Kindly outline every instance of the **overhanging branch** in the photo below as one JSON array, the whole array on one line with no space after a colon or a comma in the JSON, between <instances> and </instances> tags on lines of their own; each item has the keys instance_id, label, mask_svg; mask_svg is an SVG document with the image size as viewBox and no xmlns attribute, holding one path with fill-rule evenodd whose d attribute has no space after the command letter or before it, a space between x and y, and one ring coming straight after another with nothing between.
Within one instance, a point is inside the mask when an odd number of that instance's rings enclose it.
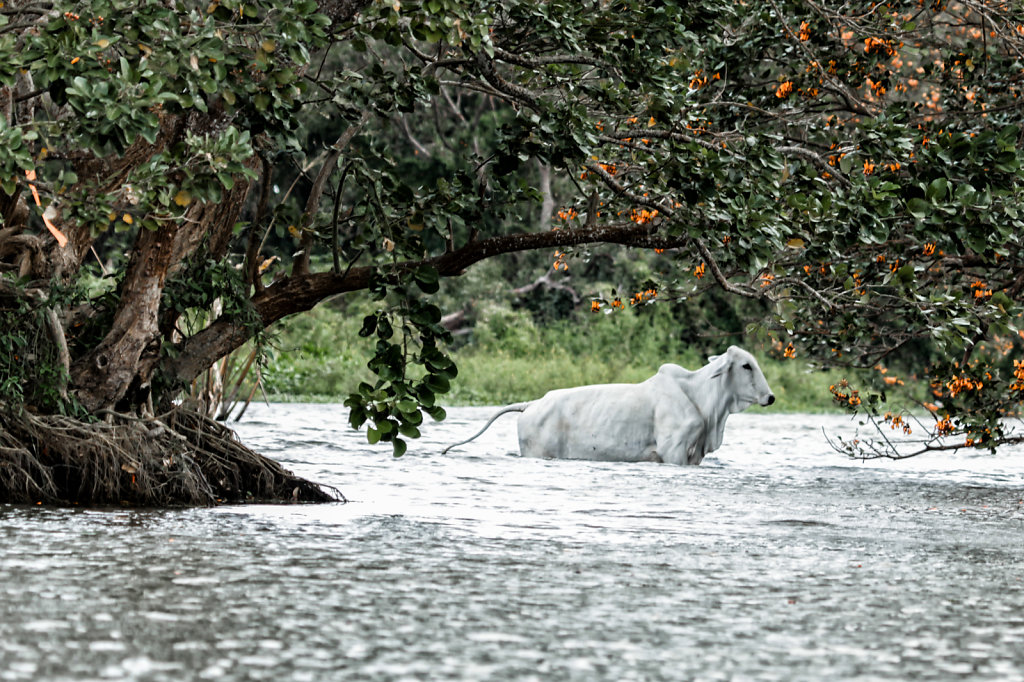
<instances>
[{"instance_id":1,"label":"overhanging branch","mask_svg":"<svg viewBox=\"0 0 1024 682\"><path fill-rule=\"evenodd\" d=\"M397 281L405 274L424 266L431 266L443 277L456 277L473 264L506 253L598 243L610 243L645 248L675 248L692 242L688 236L667 237L651 233L650 228L628 221L602 226L498 236L469 243L462 247L434 257L403 261L386 266L387 275ZM309 310L325 299L339 294L367 289L381 271L377 266L354 267L342 273L332 271L294 275L280 279L253 296L251 300L265 327L287 316ZM252 334L240 321L223 317L182 342L175 356L162 360L164 374L183 384L192 380L218 359L246 342Z\"/></svg>"}]
</instances>

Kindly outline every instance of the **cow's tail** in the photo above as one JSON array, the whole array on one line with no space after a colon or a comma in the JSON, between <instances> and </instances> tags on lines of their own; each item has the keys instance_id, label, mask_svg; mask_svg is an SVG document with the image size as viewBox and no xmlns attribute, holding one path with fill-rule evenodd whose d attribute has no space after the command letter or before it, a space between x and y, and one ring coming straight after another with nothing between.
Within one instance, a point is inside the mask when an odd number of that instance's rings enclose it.
<instances>
[{"instance_id":1,"label":"cow's tail","mask_svg":"<svg viewBox=\"0 0 1024 682\"><path fill-rule=\"evenodd\" d=\"M501 416L510 412L523 412L532 402L521 402L511 404L503 408L493 415L484 426L476 434L465 440L449 446L442 451L442 454L445 454L452 449L470 442L477 438L482 434Z\"/></svg>"}]
</instances>

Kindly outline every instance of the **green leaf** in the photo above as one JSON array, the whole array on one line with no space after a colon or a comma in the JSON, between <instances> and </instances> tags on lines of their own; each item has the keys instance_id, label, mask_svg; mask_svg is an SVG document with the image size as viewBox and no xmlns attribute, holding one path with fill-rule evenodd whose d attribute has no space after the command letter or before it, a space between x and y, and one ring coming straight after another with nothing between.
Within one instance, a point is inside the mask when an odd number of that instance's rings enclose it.
<instances>
[{"instance_id":1,"label":"green leaf","mask_svg":"<svg viewBox=\"0 0 1024 682\"><path fill-rule=\"evenodd\" d=\"M449 380L441 375L434 374L426 376L424 383L436 394L440 394L447 393L450 389L450 384Z\"/></svg>"},{"instance_id":2,"label":"green leaf","mask_svg":"<svg viewBox=\"0 0 1024 682\"><path fill-rule=\"evenodd\" d=\"M423 415L419 410L418 405L415 410L416 411L401 414L400 418L403 424L410 424L416 426L422 425Z\"/></svg>"},{"instance_id":3,"label":"green leaf","mask_svg":"<svg viewBox=\"0 0 1024 682\"><path fill-rule=\"evenodd\" d=\"M907 205L908 212L916 218L926 218L931 212L932 208L930 203L922 199L914 197L908 200Z\"/></svg>"},{"instance_id":4,"label":"green leaf","mask_svg":"<svg viewBox=\"0 0 1024 682\"><path fill-rule=\"evenodd\" d=\"M439 276L438 272L434 267L427 265L422 265L414 273L414 277L417 282L426 283L437 283L439 280Z\"/></svg>"},{"instance_id":5,"label":"green leaf","mask_svg":"<svg viewBox=\"0 0 1024 682\"><path fill-rule=\"evenodd\" d=\"M368 315L363 318L363 323L358 335L365 338L371 336L376 331L378 320L377 315Z\"/></svg>"},{"instance_id":6,"label":"green leaf","mask_svg":"<svg viewBox=\"0 0 1024 682\"><path fill-rule=\"evenodd\" d=\"M933 201L944 199L947 193L948 187L947 179L940 177L933 180L928 186L926 190L926 196Z\"/></svg>"},{"instance_id":7,"label":"green leaf","mask_svg":"<svg viewBox=\"0 0 1024 682\"><path fill-rule=\"evenodd\" d=\"M436 421L443 421L446 417L446 411L442 407L438 406L432 406L428 407L423 407L424 411L429 415Z\"/></svg>"},{"instance_id":8,"label":"green leaf","mask_svg":"<svg viewBox=\"0 0 1024 682\"><path fill-rule=\"evenodd\" d=\"M404 436L411 438L419 438L421 434L419 430L416 425L410 424L401 424L399 427L399 432Z\"/></svg>"},{"instance_id":9,"label":"green leaf","mask_svg":"<svg viewBox=\"0 0 1024 682\"><path fill-rule=\"evenodd\" d=\"M354 407L350 409L349 420L350 424L353 429L359 429L366 420L366 415L365 410L360 407Z\"/></svg>"},{"instance_id":10,"label":"green leaf","mask_svg":"<svg viewBox=\"0 0 1024 682\"><path fill-rule=\"evenodd\" d=\"M433 267L427 266L422 266L413 273L414 279L417 285L424 293L431 294L436 293L439 289L439 277L438 273Z\"/></svg>"}]
</instances>

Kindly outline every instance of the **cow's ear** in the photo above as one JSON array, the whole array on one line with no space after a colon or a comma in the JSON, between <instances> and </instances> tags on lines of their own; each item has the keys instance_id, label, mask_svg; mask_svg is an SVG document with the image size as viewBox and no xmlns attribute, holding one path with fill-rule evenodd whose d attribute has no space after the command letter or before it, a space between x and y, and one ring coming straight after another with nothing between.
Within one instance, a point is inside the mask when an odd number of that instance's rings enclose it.
<instances>
[{"instance_id":1,"label":"cow's ear","mask_svg":"<svg viewBox=\"0 0 1024 682\"><path fill-rule=\"evenodd\" d=\"M719 365L716 372L710 376L712 378L716 378L722 375L729 367L731 363L718 363ZM713 355L708 357L708 364L710 365L715 363L723 357L722 355Z\"/></svg>"}]
</instances>

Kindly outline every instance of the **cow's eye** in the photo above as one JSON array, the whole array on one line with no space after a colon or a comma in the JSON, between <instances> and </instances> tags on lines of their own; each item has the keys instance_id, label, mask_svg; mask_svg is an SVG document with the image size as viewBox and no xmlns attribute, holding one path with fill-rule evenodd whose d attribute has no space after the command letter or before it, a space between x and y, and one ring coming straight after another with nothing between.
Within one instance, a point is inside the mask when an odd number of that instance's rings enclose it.
<instances>
[{"instance_id":1,"label":"cow's eye","mask_svg":"<svg viewBox=\"0 0 1024 682\"><path fill-rule=\"evenodd\" d=\"M743 369L750 371L752 371L752 366L748 363L744 363L742 366Z\"/></svg>"}]
</instances>

